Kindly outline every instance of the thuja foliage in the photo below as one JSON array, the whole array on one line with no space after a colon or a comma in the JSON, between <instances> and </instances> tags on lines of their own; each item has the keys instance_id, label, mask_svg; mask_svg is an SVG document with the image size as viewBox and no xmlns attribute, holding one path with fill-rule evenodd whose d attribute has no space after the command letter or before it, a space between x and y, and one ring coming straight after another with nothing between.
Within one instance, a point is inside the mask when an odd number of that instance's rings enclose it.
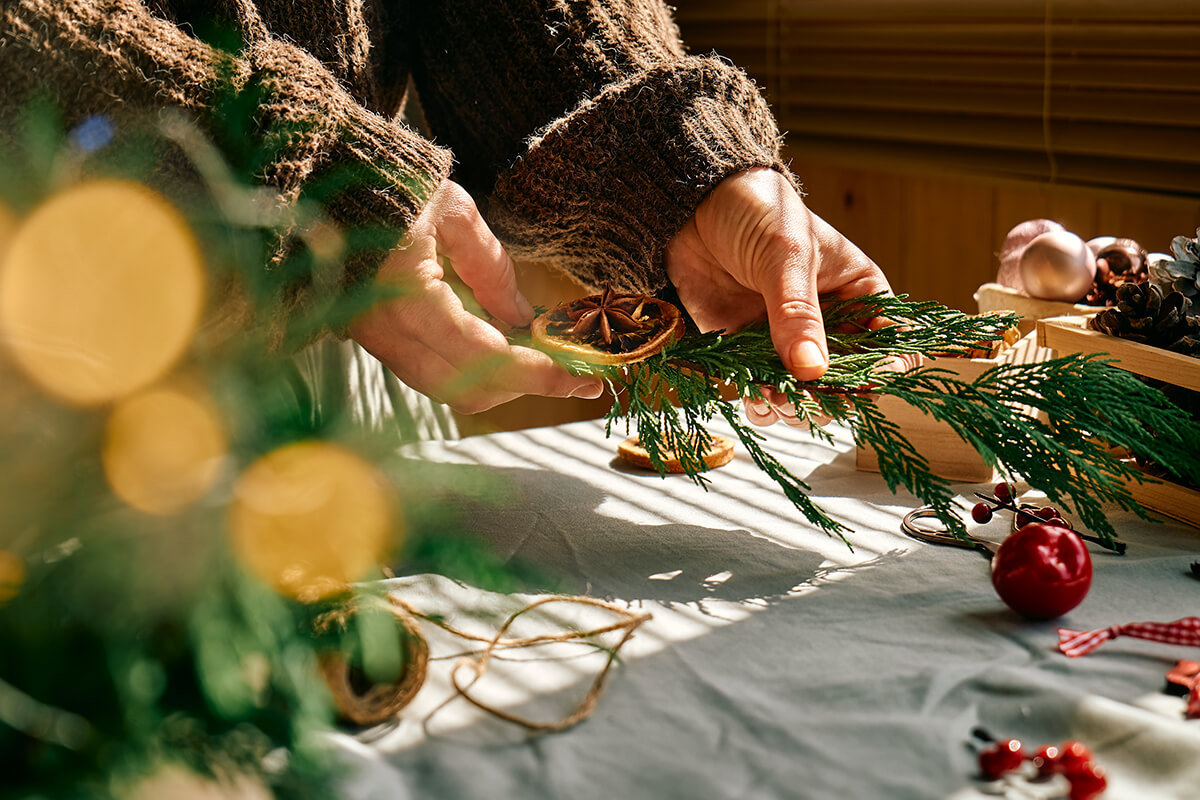
<instances>
[{"instance_id":1,"label":"thuja foliage","mask_svg":"<svg viewBox=\"0 0 1200 800\"><path fill-rule=\"evenodd\" d=\"M23 217L60 192L95 178L113 178L148 186L181 212L205 256L207 285L216 291L231 281L239 285L249 313L232 329L215 323L198 331L177 370L211 394L229 438L221 479L202 500L168 517L142 513L119 501L106 481L102 458L109 407L77 408L55 402L20 375L3 351L0 359L0 602L0 798L124 796L170 766L227 780L246 774L279 799L333 797L334 762L318 734L334 725L336 711L315 663L323 651L339 651L373 681L387 682L401 665L373 671L369 653L402 653L400 629L356 622L343 631L318 633L312 622L334 606L380 588L360 586L317 603L303 603L268 588L235 558L226 535L233 477L264 454L297 441L333 441L386 472L408 520L388 559L416 555L424 569L470 578L481 585L507 583L507 567L452 534L460 524L446 505L426 500L438 488L396 458L396 434L356 427L336 397L317 397L288 353L328 328L338 328L380 297L373 289L315 296L304 314L281 314L285 297L316 284L348 259L396 245L396 231L338 228L339 252L317 246L316 234L331 229L321 210L341 193L374 178L347 170L315 176L297 202L281 207L255 183L255 169L271 156L272 140L249 135L259 99L229 86L205 129L178 116L93 118L68 129L52 101L30 105L9 141L0 141L0 207Z\"/></svg>"},{"instance_id":2,"label":"thuja foliage","mask_svg":"<svg viewBox=\"0 0 1200 800\"><path fill-rule=\"evenodd\" d=\"M877 405L878 397L894 396L947 425L978 450L987 464L1019 474L1111 544L1115 532L1103 509L1107 502L1146 516L1126 482L1144 479L1143 473L1113 450L1118 447L1153 460L1180 476L1200 472L1200 427L1156 390L1097 356L1073 355L1039 363L998 365L970 383L943 367L896 368L896 359L916 355L967 356L981 344L998 340L1018 319L1010 314L970 316L933 302L913 302L904 297L874 295L826 303L824 317L830 352L830 368L819 381L796 381L781 363L765 325L732 333L690 334L630 369L570 362L571 369L604 377L615 400L607 418L609 432L619 421L635 431L654 463L665 472L665 453L674 452L693 481L704 484L702 455L710 439L704 424L719 416L732 428L756 465L768 475L811 523L844 539L849 529L813 502L809 488L764 447L765 437L742 421L734 396L762 398L768 386L793 404L800 419L810 421L814 438L832 441L830 433L817 423L823 415L849 426L858 445L876 451L882 477L893 492L902 487L933 508L951 532L967 535L948 481L933 474L926 459ZM1022 413L1021 405L1041 414Z\"/></svg>"}]
</instances>

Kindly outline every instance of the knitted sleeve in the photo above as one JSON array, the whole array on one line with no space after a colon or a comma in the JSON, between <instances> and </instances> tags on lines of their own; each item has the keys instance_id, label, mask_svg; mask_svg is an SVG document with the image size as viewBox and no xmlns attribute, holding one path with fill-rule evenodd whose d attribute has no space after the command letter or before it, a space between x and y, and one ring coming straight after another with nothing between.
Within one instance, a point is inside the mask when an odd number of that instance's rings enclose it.
<instances>
[{"instance_id":1,"label":"knitted sleeve","mask_svg":"<svg viewBox=\"0 0 1200 800\"><path fill-rule=\"evenodd\" d=\"M458 158L458 178L478 197L487 197L485 216L514 256L555 262L585 284L656 293L667 284L662 258L667 244L712 187L731 174L755 166L772 167L791 177L779 156L779 136L772 117L756 86L739 70L720 58L687 56L667 8L658 0L480 0L468 3L430 0L412 4L420 52L412 70L428 121L439 140L449 144Z\"/></svg>"},{"instance_id":2,"label":"knitted sleeve","mask_svg":"<svg viewBox=\"0 0 1200 800\"><path fill-rule=\"evenodd\" d=\"M347 171L359 176L358 187L332 199L326 210L335 221L354 226L376 225L403 231L416 217L427 198L449 172L450 154L411 131L364 108L329 70L311 54L268 33L248 2L244 46L235 56L208 46L166 17L154 14L140 0L0 0L0 118L13 119L21 103L41 90L57 98L69 120L96 114L177 107L192 112L201 123L212 125L222 80L236 90L252 86L260 98L254 126L271 157L260 169L259 180L277 189L282 203L295 198L305 183L318 175ZM350 285L368 277L376 264L367 257L349 262L340 282Z\"/></svg>"}]
</instances>

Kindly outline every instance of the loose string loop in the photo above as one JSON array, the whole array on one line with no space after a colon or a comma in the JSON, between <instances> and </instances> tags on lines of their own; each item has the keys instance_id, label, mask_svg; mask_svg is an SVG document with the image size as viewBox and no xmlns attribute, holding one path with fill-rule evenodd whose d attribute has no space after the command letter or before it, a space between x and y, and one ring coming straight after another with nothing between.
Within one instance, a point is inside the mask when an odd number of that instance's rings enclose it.
<instances>
[{"instance_id":1,"label":"loose string loop","mask_svg":"<svg viewBox=\"0 0 1200 800\"><path fill-rule=\"evenodd\" d=\"M584 596L549 596L532 602L510 615L492 637L480 636L457 628L436 617L421 612L399 597L389 594L384 605L393 614L403 631L405 668L395 681L383 684L371 683L363 688L363 674L338 652L322 653L318 659L321 672L332 693L340 716L353 724L364 727L383 723L394 717L411 702L425 682L431 657L428 644L419 626L422 620L459 638L484 645L482 649L461 654L449 676L455 693L432 710L422 723L427 728L430 719L458 696L491 715L535 732L557 732L569 728L593 714L619 651L641 625L651 619L651 614L633 612L611 603ZM580 642L608 652L608 657L585 696L571 714L552 722L541 722L523 717L487 703L471 694L471 690L486 674L493 659L501 660L500 651L528 648L546 644ZM610 624L580 631L569 631L514 638L504 638L516 621L533 610L552 603L565 603L599 608L619 616L618 620ZM319 616L314 627L318 633L347 628L351 617L365 608L360 601ZM623 631L615 646L604 647L590 640L602 634ZM471 669L474 676L464 683L459 676L462 669Z\"/></svg>"}]
</instances>

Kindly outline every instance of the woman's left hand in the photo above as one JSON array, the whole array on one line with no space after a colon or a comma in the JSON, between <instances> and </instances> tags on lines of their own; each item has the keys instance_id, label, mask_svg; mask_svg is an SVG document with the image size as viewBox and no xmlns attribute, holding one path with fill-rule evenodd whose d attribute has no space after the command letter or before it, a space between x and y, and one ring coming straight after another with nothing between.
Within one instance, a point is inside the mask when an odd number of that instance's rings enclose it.
<instances>
[{"instance_id":1,"label":"woman's left hand","mask_svg":"<svg viewBox=\"0 0 1200 800\"><path fill-rule=\"evenodd\" d=\"M766 318L775 347L789 372L800 381L818 380L828 368L828 350L818 297L824 295L847 298L892 290L879 267L833 227L808 209L795 189L781 173L767 168L755 168L732 175L716 186L667 245L666 270L686 310L702 331L723 329L733 331ZM798 425L794 409L782 399L769 394L770 403L747 401L747 418L755 424L768 425L780 420Z\"/></svg>"}]
</instances>

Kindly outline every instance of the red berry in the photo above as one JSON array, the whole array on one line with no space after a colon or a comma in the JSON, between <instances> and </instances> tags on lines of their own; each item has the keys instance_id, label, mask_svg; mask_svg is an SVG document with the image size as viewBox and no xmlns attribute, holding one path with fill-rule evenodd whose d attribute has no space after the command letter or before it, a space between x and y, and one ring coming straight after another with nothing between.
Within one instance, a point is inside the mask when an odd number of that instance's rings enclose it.
<instances>
[{"instance_id":1,"label":"red berry","mask_svg":"<svg viewBox=\"0 0 1200 800\"><path fill-rule=\"evenodd\" d=\"M1061 519L1061 515L1057 509L1051 506L1046 506L1039 509L1036 513L1037 516L1043 520L1049 520L1057 518Z\"/></svg>"},{"instance_id":2,"label":"red berry","mask_svg":"<svg viewBox=\"0 0 1200 800\"><path fill-rule=\"evenodd\" d=\"M1103 769L1093 764L1089 764L1084 770L1065 774L1071 786L1068 796L1070 800L1091 800L1101 794L1107 788L1107 781Z\"/></svg>"},{"instance_id":3,"label":"red berry","mask_svg":"<svg viewBox=\"0 0 1200 800\"><path fill-rule=\"evenodd\" d=\"M1007 773L1018 769L1026 758L1021 742L1015 739L1000 741L979 753L979 762L980 772L984 780L995 780Z\"/></svg>"},{"instance_id":4,"label":"red berry","mask_svg":"<svg viewBox=\"0 0 1200 800\"><path fill-rule=\"evenodd\" d=\"M994 488L994 494L999 500L1004 501L1010 499L1014 496L1014 487L1009 482L1000 482Z\"/></svg>"},{"instance_id":5,"label":"red berry","mask_svg":"<svg viewBox=\"0 0 1200 800\"><path fill-rule=\"evenodd\" d=\"M1053 619L1076 607L1086 596L1092 582L1092 567L1090 557L1082 539L1073 531L1061 525L1040 522L1024 526L1009 536L1002 544L992 561L992 583L1000 598L1017 613L1030 619Z\"/></svg>"},{"instance_id":6,"label":"red berry","mask_svg":"<svg viewBox=\"0 0 1200 800\"><path fill-rule=\"evenodd\" d=\"M1068 775L1092 768L1093 753L1087 746L1077 741L1065 741L1059 746L1058 771Z\"/></svg>"},{"instance_id":7,"label":"red berry","mask_svg":"<svg viewBox=\"0 0 1200 800\"><path fill-rule=\"evenodd\" d=\"M1032 762L1038 772L1039 776L1045 777L1061 771L1059 763L1060 751L1057 747L1050 745L1045 745L1039 749L1033 757Z\"/></svg>"},{"instance_id":8,"label":"red berry","mask_svg":"<svg viewBox=\"0 0 1200 800\"><path fill-rule=\"evenodd\" d=\"M1016 512L1016 527L1019 529L1038 521L1038 518L1024 510Z\"/></svg>"},{"instance_id":9,"label":"red berry","mask_svg":"<svg viewBox=\"0 0 1200 800\"><path fill-rule=\"evenodd\" d=\"M971 514L974 521L980 524L985 524L991 520L993 515L992 508L985 503L981 502L973 506Z\"/></svg>"}]
</instances>

